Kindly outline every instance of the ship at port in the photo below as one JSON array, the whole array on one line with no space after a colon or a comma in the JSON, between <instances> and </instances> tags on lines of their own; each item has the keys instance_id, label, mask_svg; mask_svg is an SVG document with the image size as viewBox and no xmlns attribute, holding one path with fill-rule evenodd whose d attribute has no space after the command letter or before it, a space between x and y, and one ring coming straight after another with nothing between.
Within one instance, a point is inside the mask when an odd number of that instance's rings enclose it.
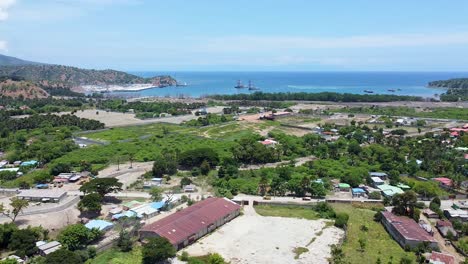
<instances>
[{"instance_id":1,"label":"ship at port","mask_svg":"<svg viewBox=\"0 0 468 264\"><path fill-rule=\"evenodd\" d=\"M248 90L252 90L250 91L254 90L258 90L260 89L254 86L252 81L250 80L249 79Z\"/></svg>"},{"instance_id":2,"label":"ship at port","mask_svg":"<svg viewBox=\"0 0 468 264\"><path fill-rule=\"evenodd\" d=\"M395 92L397 90L393 89L388 89L389 92Z\"/></svg>"},{"instance_id":3,"label":"ship at port","mask_svg":"<svg viewBox=\"0 0 468 264\"><path fill-rule=\"evenodd\" d=\"M234 88L239 89L246 88L245 85L242 84L241 80L238 80L236 86L234 86Z\"/></svg>"},{"instance_id":4,"label":"ship at port","mask_svg":"<svg viewBox=\"0 0 468 264\"><path fill-rule=\"evenodd\" d=\"M186 82L181 82L177 81L176 83L176 87L184 87L188 85Z\"/></svg>"},{"instance_id":5,"label":"ship at port","mask_svg":"<svg viewBox=\"0 0 468 264\"><path fill-rule=\"evenodd\" d=\"M374 93L374 91L370 90L364 90L365 93Z\"/></svg>"}]
</instances>

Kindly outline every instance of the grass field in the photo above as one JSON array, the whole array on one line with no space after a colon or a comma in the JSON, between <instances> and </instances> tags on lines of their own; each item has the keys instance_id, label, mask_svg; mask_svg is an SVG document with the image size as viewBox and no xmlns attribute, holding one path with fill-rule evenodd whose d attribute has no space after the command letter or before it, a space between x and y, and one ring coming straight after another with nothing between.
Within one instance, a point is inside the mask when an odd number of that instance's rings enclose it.
<instances>
[{"instance_id":1,"label":"grass field","mask_svg":"<svg viewBox=\"0 0 468 264\"><path fill-rule=\"evenodd\" d=\"M93 259L86 262L86 264L128 264L141 263L142 260L141 249L140 247L136 247L130 252L121 252L117 249L113 249L107 250L99 254ZM66 260L63 262L66 263Z\"/></svg>"},{"instance_id":2,"label":"grass field","mask_svg":"<svg viewBox=\"0 0 468 264\"><path fill-rule=\"evenodd\" d=\"M407 256L414 260L416 259L414 254L403 250L396 241L394 241L384 228L382 224L373 220L375 213L376 212L368 209L359 209L350 205L340 204L333 204L333 206L337 212L345 212L350 216L348 224L347 238L342 247L346 257L345 259L351 263L375 263L379 257L382 263L391 263L388 261L392 260L392 263L398 263L403 256ZM366 243L365 250L361 253L360 248L359 239L363 239ZM361 231L361 225L365 225L368 229L368 231Z\"/></svg>"},{"instance_id":3,"label":"grass field","mask_svg":"<svg viewBox=\"0 0 468 264\"><path fill-rule=\"evenodd\" d=\"M289 217L294 218L299 218L311 220L315 220L319 218L318 214L309 208L305 208L297 206L279 206L263 205L259 205L254 207L256 212L260 215L263 216Z\"/></svg>"}]
</instances>

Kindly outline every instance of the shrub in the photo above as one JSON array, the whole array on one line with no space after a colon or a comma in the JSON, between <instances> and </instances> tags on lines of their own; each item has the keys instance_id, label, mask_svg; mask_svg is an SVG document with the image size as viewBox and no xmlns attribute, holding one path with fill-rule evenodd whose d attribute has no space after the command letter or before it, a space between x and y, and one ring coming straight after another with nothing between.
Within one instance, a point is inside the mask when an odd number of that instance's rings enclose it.
<instances>
[{"instance_id":1,"label":"shrub","mask_svg":"<svg viewBox=\"0 0 468 264\"><path fill-rule=\"evenodd\" d=\"M334 210L328 203L324 202L318 202L313 208L313 210L317 212L321 218L331 219L336 217L336 214Z\"/></svg>"},{"instance_id":2,"label":"shrub","mask_svg":"<svg viewBox=\"0 0 468 264\"><path fill-rule=\"evenodd\" d=\"M370 198L368 199L372 199L379 200L381 199L381 193L376 191L372 192L371 192L368 197Z\"/></svg>"},{"instance_id":3,"label":"shrub","mask_svg":"<svg viewBox=\"0 0 468 264\"><path fill-rule=\"evenodd\" d=\"M346 226L349 219L349 215L345 213L338 213L337 215L336 213L335 225L336 227L343 228Z\"/></svg>"}]
</instances>

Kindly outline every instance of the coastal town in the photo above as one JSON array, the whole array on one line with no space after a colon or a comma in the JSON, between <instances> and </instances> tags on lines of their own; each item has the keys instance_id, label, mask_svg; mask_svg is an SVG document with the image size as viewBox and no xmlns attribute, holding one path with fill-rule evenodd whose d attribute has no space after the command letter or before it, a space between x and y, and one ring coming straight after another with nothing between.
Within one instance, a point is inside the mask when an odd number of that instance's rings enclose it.
<instances>
[{"instance_id":1,"label":"coastal town","mask_svg":"<svg viewBox=\"0 0 468 264\"><path fill-rule=\"evenodd\" d=\"M468 264L468 57L467 1L311 1L239 0L235 1L81 0L0 0L0 264Z\"/></svg>"}]
</instances>

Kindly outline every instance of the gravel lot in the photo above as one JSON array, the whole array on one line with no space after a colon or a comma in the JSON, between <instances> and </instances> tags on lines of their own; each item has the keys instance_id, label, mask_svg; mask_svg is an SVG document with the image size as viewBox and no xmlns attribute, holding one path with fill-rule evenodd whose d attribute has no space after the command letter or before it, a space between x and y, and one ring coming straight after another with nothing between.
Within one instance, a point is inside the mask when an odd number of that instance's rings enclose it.
<instances>
[{"instance_id":1,"label":"gravel lot","mask_svg":"<svg viewBox=\"0 0 468 264\"><path fill-rule=\"evenodd\" d=\"M252 207L244 207L244 215L238 217L192 245L185 249L192 256L205 255L209 253L219 253L228 261L232 264L263 263L276 264L292 263L303 264L309 263L320 264L326 264L330 255L330 245L337 244L343 235L343 231L334 227L326 227L325 220L311 220L276 217L264 217L257 215ZM296 259L293 250L297 247L306 247L309 251L302 254Z\"/></svg>"}]
</instances>

